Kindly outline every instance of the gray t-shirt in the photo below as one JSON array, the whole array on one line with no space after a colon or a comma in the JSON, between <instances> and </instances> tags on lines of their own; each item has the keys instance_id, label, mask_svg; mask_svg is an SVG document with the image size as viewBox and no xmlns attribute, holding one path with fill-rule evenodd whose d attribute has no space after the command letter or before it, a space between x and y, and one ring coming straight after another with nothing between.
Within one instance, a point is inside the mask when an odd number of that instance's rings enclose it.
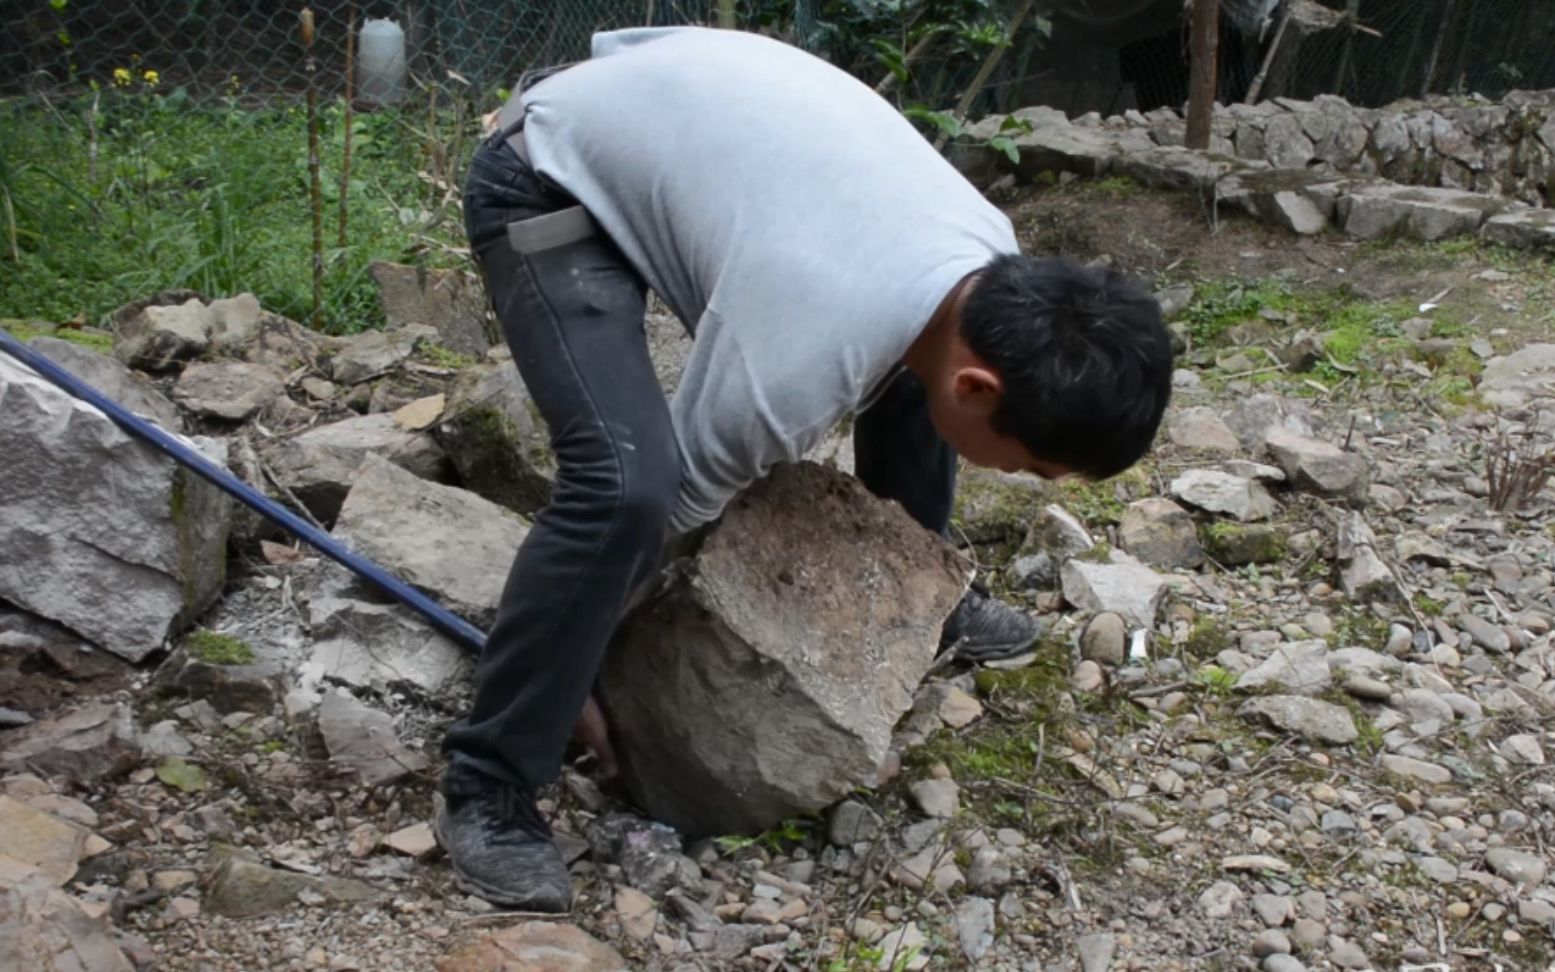
<instances>
[{"instance_id":1,"label":"gray t-shirt","mask_svg":"<svg viewBox=\"0 0 1555 972\"><path fill-rule=\"evenodd\" d=\"M775 462L800 460L894 368L952 286L997 254L1018 251L1012 225L890 105L859 81L810 54L760 35L704 28L644 28L597 34L589 58L525 91L525 143L535 168L583 203L654 290L694 333L693 351L670 406L682 462L682 486L671 526L679 533L716 518L733 495L764 475Z\"/></svg>"}]
</instances>

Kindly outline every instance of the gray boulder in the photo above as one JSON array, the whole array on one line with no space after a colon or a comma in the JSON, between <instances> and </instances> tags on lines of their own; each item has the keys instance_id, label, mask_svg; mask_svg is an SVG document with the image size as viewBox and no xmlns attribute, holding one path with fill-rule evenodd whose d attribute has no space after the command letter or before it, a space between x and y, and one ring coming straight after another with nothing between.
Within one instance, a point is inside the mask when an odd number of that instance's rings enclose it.
<instances>
[{"instance_id":1,"label":"gray boulder","mask_svg":"<svg viewBox=\"0 0 1555 972\"><path fill-rule=\"evenodd\" d=\"M484 629L495 621L497 605L515 554L528 532L528 523L514 513L463 489L428 482L377 456L366 458L340 512L334 533L373 561L409 583L429 593L450 610Z\"/></svg>"},{"instance_id":2,"label":"gray boulder","mask_svg":"<svg viewBox=\"0 0 1555 972\"><path fill-rule=\"evenodd\" d=\"M1147 498L1135 502L1126 509L1119 526L1119 542L1123 549L1146 564L1167 569L1196 566L1203 562L1203 553L1193 520L1185 510L1166 498Z\"/></svg>"},{"instance_id":3,"label":"gray boulder","mask_svg":"<svg viewBox=\"0 0 1555 972\"><path fill-rule=\"evenodd\" d=\"M1367 496L1369 484L1369 469L1363 456L1345 451L1330 443L1293 432L1284 428L1275 428L1268 433L1264 442L1269 454L1296 487L1322 495L1342 497L1362 504Z\"/></svg>"},{"instance_id":4,"label":"gray boulder","mask_svg":"<svg viewBox=\"0 0 1555 972\"><path fill-rule=\"evenodd\" d=\"M178 408L150 383L116 359L73 342L53 337L40 336L29 340L29 345L116 403L171 432L182 432L184 427Z\"/></svg>"},{"instance_id":5,"label":"gray boulder","mask_svg":"<svg viewBox=\"0 0 1555 972\"><path fill-rule=\"evenodd\" d=\"M106 913L89 914L75 898L59 889L44 872L6 857L0 863L0 968L36 972L132 972L134 967L117 946L111 921Z\"/></svg>"},{"instance_id":6,"label":"gray boulder","mask_svg":"<svg viewBox=\"0 0 1555 972\"><path fill-rule=\"evenodd\" d=\"M1278 504L1264 487L1254 480L1214 470L1189 470L1172 481L1170 488L1173 497L1199 509L1230 516L1242 522L1250 522L1268 519L1279 510Z\"/></svg>"},{"instance_id":7,"label":"gray boulder","mask_svg":"<svg viewBox=\"0 0 1555 972\"><path fill-rule=\"evenodd\" d=\"M635 798L652 816L694 836L758 832L793 814L818 811L860 787L876 785L889 751L894 724L912 706L913 692L933 661L943 623L970 583L971 568L949 545L917 525L898 505L875 498L855 478L809 462L781 465L735 500L695 552L677 561L659 595L630 616L608 654L600 679L605 707L623 745L623 780Z\"/></svg>"},{"instance_id":8,"label":"gray boulder","mask_svg":"<svg viewBox=\"0 0 1555 972\"><path fill-rule=\"evenodd\" d=\"M129 707L123 704L95 703L81 708L59 713L0 737L0 768L8 772L32 772L45 777L67 780L85 788L121 776L133 769L141 755Z\"/></svg>"},{"instance_id":9,"label":"gray boulder","mask_svg":"<svg viewBox=\"0 0 1555 972\"><path fill-rule=\"evenodd\" d=\"M1335 704L1298 696L1274 695L1252 699L1242 705L1238 713L1244 718L1265 723L1279 730L1296 734L1317 742L1334 745L1343 745L1353 742L1358 736L1358 731L1348 710Z\"/></svg>"},{"instance_id":10,"label":"gray boulder","mask_svg":"<svg viewBox=\"0 0 1555 972\"><path fill-rule=\"evenodd\" d=\"M1170 440L1179 447L1193 450L1233 455L1241 451L1242 446L1235 434L1215 410L1203 405L1180 410L1175 410L1168 416L1167 429Z\"/></svg>"},{"instance_id":11,"label":"gray boulder","mask_svg":"<svg viewBox=\"0 0 1555 972\"><path fill-rule=\"evenodd\" d=\"M1493 358L1486 364L1478 391L1489 405L1504 408L1520 408L1537 399L1555 398L1555 343L1537 343L1527 345L1510 354Z\"/></svg>"},{"instance_id":12,"label":"gray boulder","mask_svg":"<svg viewBox=\"0 0 1555 972\"><path fill-rule=\"evenodd\" d=\"M452 350L479 359L498 340L494 328L488 330L486 297L477 276L463 271L430 269L375 260L368 267L368 272L376 284L388 328L395 329L414 324L430 326L437 331L439 343Z\"/></svg>"},{"instance_id":13,"label":"gray boulder","mask_svg":"<svg viewBox=\"0 0 1555 972\"><path fill-rule=\"evenodd\" d=\"M1487 241L1514 248L1531 249L1555 249L1555 212L1547 209L1518 209L1493 216L1487 220L1481 230L1481 236Z\"/></svg>"},{"instance_id":14,"label":"gray boulder","mask_svg":"<svg viewBox=\"0 0 1555 972\"><path fill-rule=\"evenodd\" d=\"M1028 588L1049 588L1057 585L1062 567L1071 558L1092 548L1095 543L1083 525L1062 506L1048 504L1033 520L1024 542L1012 564L1012 572L1021 586Z\"/></svg>"},{"instance_id":15,"label":"gray boulder","mask_svg":"<svg viewBox=\"0 0 1555 972\"><path fill-rule=\"evenodd\" d=\"M1239 677L1235 687L1240 690L1252 691L1270 687L1277 687L1296 694L1310 696L1327 688L1332 681L1328 659L1328 650L1325 641L1315 639L1304 641L1275 644L1271 654L1256 666Z\"/></svg>"},{"instance_id":16,"label":"gray boulder","mask_svg":"<svg viewBox=\"0 0 1555 972\"><path fill-rule=\"evenodd\" d=\"M421 478L436 481L449 479L450 470L447 456L432 435L402 428L389 413L376 413L312 428L295 436L269 443L260 452L276 477L321 521L333 522L363 462L369 456L379 456Z\"/></svg>"},{"instance_id":17,"label":"gray boulder","mask_svg":"<svg viewBox=\"0 0 1555 972\"><path fill-rule=\"evenodd\" d=\"M183 407L200 416L234 422L245 421L285 393L282 377L267 366L238 361L194 362L183 371L173 391L173 396Z\"/></svg>"},{"instance_id":18,"label":"gray boulder","mask_svg":"<svg viewBox=\"0 0 1555 972\"><path fill-rule=\"evenodd\" d=\"M322 564L308 594L305 610L313 648L310 660L316 672L324 678L379 692L408 685L425 694L438 695L453 689L471 670L466 651L431 627L420 615L398 604L384 603L383 596L370 591L342 567ZM506 567L495 563L490 566L505 575Z\"/></svg>"},{"instance_id":19,"label":"gray boulder","mask_svg":"<svg viewBox=\"0 0 1555 972\"><path fill-rule=\"evenodd\" d=\"M205 353L210 345L210 333L213 321L209 308L197 298L191 298L182 304L165 306L157 305L146 306L123 323L115 349L116 356L127 365L151 371L166 371Z\"/></svg>"},{"instance_id":20,"label":"gray boulder","mask_svg":"<svg viewBox=\"0 0 1555 972\"><path fill-rule=\"evenodd\" d=\"M356 773L367 786L382 786L398 782L427 768L430 762L425 755L408 749L399 740L394 728L394 720L389 714L372 708L345 694L332 692L325 695L318 712L318 729L331 760Z\"/></svg>"},{"instance_id":21,"label":"gray boulder","mask_svg":"<svg viewBox=\"0 0 1555 972\"><path fill-rule=\"evenodd\" d=\"M1365 600L1394 600L1400 595L1397 582L1391 570L1378 551L1376 537L1360 513L1352 513L1340 523L1337 540L1337 554L1340 565L1341 587L1350 597Z\"/></svg>"},{"instance_id":22,"label":"gray boulder","mask_svg":"<svg viewBox=\"0 0 1555 972\"><path fill-rule=\"evenodd\" d=\"M511 360L482 363L461 372L449 396L444 421L436 428L437 439L458 472L461 484L476 494L526 516L537 511L549 502L556 465L550 446L548 430Z\"/></svg>"},{"instance_id":23,"label":"gray boulder","mask_svg":"<svg viewBox=\"0 0 1555 972\"><path fill-rule=\"evenodd\" d=\"M1477 232L1488 217L1507 207L1506 201L1496 196L1444 188L1405 186L1382 183L1351 188L1337 200L1337 214L1340 226L1348 234L1364 239L1375 239L1398 232L1427 242Z\"/></svg>"},{"instance_id":24,"label":"gray boulder","mask_svg":"<svg viewBox=\"0 0 1555 972\"><path fill-rule=\"evenodd\" d=\"M395 329L365 332L343 342L330 361L331 377L337 382L344 384L357 384L379 377L392 371L413 354L420 341L438 338L439 333L434 327L418 324L411 324Z\"/></svg>"},{"instance_id":25,"label":"gray boulder","mask_svg":"<svg viewBox=\"0 0 1555 972\"><path fill-rule=\"evenodd\" d=\"M75 399L12 359L0 356L0 487L0 550L0 598L60 624L128 660L139 661L177 633L212 603L222 587L232 502L221 491L123 431L94 408ZM218 465L226 463L225 442L196 438L188 443Z\"/></svg>"},{"instance_id":26,"label":"gray boulder","mask_svg":"<svg viewBox=\"0 0 1555 972\"><path fill-rule=\"evenodd\" d=\"M1269 432L1278 427L1307 437L1312 434L1310 409L1303 403L1265 394L1238 399L1223 419L1246 448L1253 453L1262 452Z\"/></svg>"}]
</instances>

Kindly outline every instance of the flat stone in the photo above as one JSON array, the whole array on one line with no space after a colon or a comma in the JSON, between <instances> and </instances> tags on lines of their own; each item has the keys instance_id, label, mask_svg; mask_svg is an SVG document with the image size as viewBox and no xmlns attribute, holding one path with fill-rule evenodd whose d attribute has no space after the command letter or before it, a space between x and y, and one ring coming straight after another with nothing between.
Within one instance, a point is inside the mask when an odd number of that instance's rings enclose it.
<instances>
[{"instance_id":1,"label":"flat stone","mask_svg":"<svg viewBox=\"0 0 1555 972\"><path fill-rule=\"evenodd\" d=\"M1450 189L1378 183L1352 188L1338 198L1337 205L1338 222L1344 232L1362 239L1376 239L1392 233L1400 233L1426 241L1433 241L1477 232L1488 217L1504 209L1507 203L1499 197Z\"/></svg>"},{"instance_id":2,"label":"flat stone","mask_svg":"<svg viewBox=\"0 0 1555 972\"><path fill-rule=\"evenodd\" d=\"M1324 640L1312 640L1277 644L1269 657L1239 677L1235 687L1240 690L1250 691L1272 686L1303 695L1313 695L1328 687L1332 678L1327 660L1328 650Z\"/></svg>"},{"instance_id":3,"label":"flat stone","mask_svg":"<svg viewBox=\"0 0 1555 972\"><path fill-rule=\"evenodd\" d=\"M0 766L9 772L31 771L47 778L60 778L85 786L115 779L129 772L140 760L140 750L129 707L122 703L113 704L100 702L54 715L0 737Z\"/></svg>"},{"instance_id":4,"label":"flat stone","mask_svg":"<svg viewBox=\"0 0 1555 972\"><path fill-rule=\"evenodd\" d=\"M437 847L437 841L431 826L423 821L400 829L382 839L384 846L399 853L416 858L425 856Z\"/></svg>"},{"instance_id":5,"label":"flat stone","mask_svg":"<svg viewBox=\"0 0 1555 972\"><path fill-rule=\"evenodd\" d=\"M1518 249L1543 249L1555 247L1555 213L1547 209L1516 209L1494 215L1487 219L1481 229L1481 237L1490 242Z\"/></svg>"},{"instance_id":6,"label":"flat stone","mask_svg":"<svg viewBox=\"0 0 1555 972\"><path fill-rule=\"evenodd\" d=\"M1332 963L1343 969L1365 969L1370 967L1371 963L1361 948L1352 942L1334 935L1330 935L1328 941L1328 957Z\"/></svg>"},{"instance_id":7,"label":"flat stone","mask_svg":"<svg viewBox=\"0 0 1555 972\"><path fill-rule=\"evenodd\" d=\"M215 601L224 581L226 545L232 505L227 495L145 443L135 440L95 408L72 397L10 357L0 356L0 473L0 494L7 514L0 519L0 599L55 622L129 661L137 662L162 646ZM226 443L197 437L184 442L219 466L226 463Z\"/></svg>"},{"instance_id":8,"label":"flat stone","mask_svg":"<svg viewBox=\"0 0 1555 972\"><path fill-rule=\"evenodd\" d=\"M132 972L132 966L118 946L107 913L89 914L83 904L58 889L46 876L20 862L0 856L0 968L31 972Z\"/></svg>"},{"instance_id":9,"label":"flat stone","mask_svg":"<svg viewBox=\"0 0 1555 972\"><path fill-rule=\"evenodd\" d=\"M1106 972L1111 967L1117 947L1117 937L1110 933L1095 933L1080 936L1077 943L1082 972Z\"/></svg>"},{"instance_id":10,"label":"flat stone","mask_svg":"<svg viewBox=\"0 0 1555 972\"><path fill-rule=\"evenodd\" d=\"M1363 600L1396 600L1399 596L1398 584L1391 570L1379 553L1375 535L1360 513L1352 513L1340 521L1337 546L1337 555L1341 565L1340 572L1341 588L1352 598Z\"/></svg>"},{"instance_id":11,"label":"flat stone","mask_svg":"<svg viewBox=\"0 0 1555 972\"><path fill-rule=\"evenodd\" d=\"M1125 511L1119 529L1119 542L1124 550L1149 565L1165 568L1191 568L1203 562L1203 553L1192 518L1178 505L1164 498L1152 497L1133 502Z\"/></svg>"},{"instance_id":12,"label":"flat stone","mask_svg":"<svg viewBox=\"0 0 1555 972\"><path fill-rule=\"evenodd\" d=\"M642 942L651 939L657 926L659 912L651 897L634 888L621 887L616 889L614 899L615 911L627 936L635 941Z\"/></svg>"},{"instance_id":13,"label":"flat stone","mask_svg":"<svg viewBox=\"0 0 1555 972\"><path fill-rule=\"evenodd\" d=\"M1061 577L1065 599L1080 609L1096 613L1111 612L1118 614L1132 627L1152 627L1166 588L1164 579L1148 567L1125 564L1103 564L1070 559L1062 568Z\"/></svg>"},{"instance_id":14,"label":"flat stone","mask_svg":"<svg viewBox=\"0 0 1555 972\"><path fill-rule=\"evenodd\" d=\"M1289 954L1291 950L1291 944L1287 935L1277 928L1270 927L1259 933L1254 940L1251 951L1255 957L1262 958L1272 955L1280 955Z\"/></svg>"},{"instance_id":15,"label":"flat stone","mask_svg":"<svg viewBox=\"0 0 1555 972\"><path fill-rule=\"evenodd\" d=\"M1297 696L1275 696L1253 698L1242 705L1238 712L1243 718L1258 719L1286 732L1294 733L1308 739L1331 745L1345 745L1354 741L1359 733L1348 710L1338 705Z\"/></svg>"},{"instance_id":16,"label":"flat stone","mask_svg":"<svg viewBox=\"0 0 1555 972\"><path fill-rule=\"evenodd\" d=\"M881 955L875 967L885 972L918 972L928 966L931 957L927 949L929 942L927 938L912 922L889 933L882 938L877 948Z\"/></svg>"},{"instance_id":17,"label":"flat stone","mask_svg":"<svg viewBox=\"0 0 1555 972\"><path fill-rule=\"evenodd\" d=\"M936 711L939 718L948 726L954 729L963 728L982 717L983 713L983 705L974 697L956 686L946 686L937 704Z\"/></svg>"},{"instance_id":18,"label":"flat stone","mask_svg":"<svg viewBox=\"0 0 1555 972\"><path fill-rule=\"evenodd\" d=\"M430 482L449 479L450 466L445 452L430 435L401 428L388 413L375 413L318 426L265 446L260 452L279 481L293 492L315 517L327 523L333 522L368 456L378 456Z\"/></svg>"},{"instance_id":19,"label":"flat stone","mask_svg":"<svg viewBox=\"0 0 1555 972\"><path fill-rule=\"evenodd\" d=\"M943 624L970 581L970 566L947 544L922 530L899 505L877 499L853 478L819 464L783 464L732 503L692 556L691 566L627 621L607 656L600 680L607 710L623 745L623 780L642 808L691 836L760 832L796 813L815 812L862 786L876 786L890 749L892 731L932 662Z\"/></svg>"},{"instance_id":20,"label":"flat stone","mask_svg":"<svg viewBox=\"0 0 1555 972\"><path fill-rule=\"evenodd\" d=\"M1264 958L1261 966L1262 972L1307 972L1307 967L1299 960L1290 954L1276 953Z\"/></svg>"},{"instance_id":21,"label":"flat stone","mask_svg":"<svg viewBox=\"0 0 1555 972\"><path fill-rule=\"evenodd\" d=\"M367 456L341 509L334 533L377 564L433 596L447 608L485 630L495 621L497 607L513 558L528 532L528 523L510 511L459 488L429 482L376 455Z\"/></svg>"},{"instance_id":22,"label":"flat stone","mask_svg":"<svg viewBox=\"0 0 1555 972\"><path fill-rule=\"evenodd\" d=\"M1386 754L1381 757L1381 766L1387 771L1396 775L1435 784L1444 784L1451 781L1453 775L1445 767L1410 757L1393 754Z\"/></svg>"},{"instance_id":23,"label":"flat stone","mask_svg":"<svg viewBox=\"0 0 1555 972\"><path fill-rule=\"evenodd\" d=\"M164 720L154 725L139 737L140 747L148 756L157 757L189 755L193 750L192 744L177 730L177 723L171 720Z\"/></svg>"},{"instance_id":24,"label":"flat stone","mask_svg":"<svg viewBox=\"0 0 1555 972\"><path fill-rule=\"evenodd\" d=\"M1469 634L1476 644L1495 654L1505 654L1510 651L1512 641L1504 629L1474 614L1464 613L1453 620L1457 627Z\"/></svg>"},{"instance_id":25,"label":"flat stone","mask_svg":"<svg viewBox=\"0 0 1555 972\"><path fill-rule=\"evenodd\" d=\"M343 342L344 346L333 357L330 362L331 376L336 382L347 385L361 383L388 373L409 357L421 341L440 337L437 329L426 325L413 324L398 328L364 332Z\"/></svg>"},{"instance_id":26,"label":"flat stone","mask_svg":"<svg viewBox=\"0 0 1555 972\"><path fill-rule=\"evenodd\" d=\"M346 695L331 691L319 706L318 725L331 759L359 774L364 783L370 786L388 785L427 768L430 762L425 755L406 749L399 741L393 727L393 718L388 714L371 708Z\"/></svg>"},{"instance_id":27,"label":"flat stone","mask_svg":"<svg viewBox=\"0 0 1555 972\"><path fill-rule=\"evenodd\" d=\"M980 894L997 894L1007 889L1014 879L1013 869L1004 853L993 847L981 847L974 852L966 876L967 883L970 889Z\"/></svg>"},{"instance_id":28,"label":"flat stone","mask_svg":"<svg viewBox=\"0 0 1555 972\"><path fill-rule=\"evenodd\" d=\"M116 359L72 341L48 336L37 336L29 340L27 344L114 402L170 432L181 433L185 427L176 406L153 385Z\"/></svg>"},{"instance_id":29,"label":"flat stone","mask_svg":"<svg viewBox=\"0 0 1555 972\"><path fill-rule=\"evenodd\" d=\"M299 895L316 896L335 904L347 904L368 900L377 895L372 887L359 881L336 877L320 877L266 866L247 854L230 847L218 846L213 850L204 899L205 909L227 918L249 918L286 911L296 906Z\"/></svg>"},{"instance_id":30,"label":"flat stone","mask_svg":"<svg viewBox=\"0 0 1555 972\"><path fill-rule=\"evenodd\" d=\"M1312 435L1310 410L1304 403L1266 394L1260 394L1237 399L1225 414L1224 419L1248 451L1257 454L1264 452L1268 435L1275 429L1282 429L1303 437Z\"/></svg>"},{"instance_id":31,"label":"flat stone","mask_svg":"<svg viewBox=\"0 0 1555 972\"><path fill-rule=\"evenodd\" d=\"M78 861L85 855L89 831L8 796L0 795L0 855L22 863L35 870L56 886L63 885L75 875Z\"/></svg>"},{"instance_id":32,"label":"flat stone","mask_svg":"<svg viewBox=\"0 0 1555 972\"><path fill-rule=\"evenodd\" d=\"M836 847L850 847L854 844L873 841L880 831L882 821L878 814L863 804L853 800L843 800L833 809L828 824L828 840Z\"/></svg>"},{"instance_id":33,"label":"flat stone","mask_svg":"<svg viewBox=\"0 0 1555 972\"><path fill-rule=\"evenodd\" d=\"M1514 734L1503 740L1500 746L1503 753L1521 764L1535 766L1543 766L1547 761L1538 734Z\"/></svg>"},{"instance_id":34,"label":"flat stone","mask_svg":"<svg viewBox=\"0 0 1555 972\"><path fill-rule=\"evenodd\" d=\"M1224 455L1234 455L1242 451L1242 446L1235 434L1215 410L1203 405L1170 412L1167 419L1167 430L1170 440L1180 448Z\"/></svg>"},{"instance_id":35,"label":"flat stone","mask_svg":"<svg viewBox=\"0 0 1555 972\"><path fill-rule=\"evenodd\" d=\"M1268 519L1279 511L1279 505L1262 485L1250 479L1213 470L1188 470L1173 480L1169 487L1173 496L1190 505L1209 512L1227 515L1245 523Z\"/></svg>"},{"instance_id":36,"label":"flat stone","mask_svg":"<svg viewBox=\"0 0 1555 972\"><path fill-rule=\"evenodd\" d=\"M1536 343L1526 345L1508 355L1495 357L1487 362L1477 390L1488 405L1501 408L1522 408L1537 399L1555 397L1555 343Z\"/></svg>"},{"instance_id":37,"label":"flat stone","mask_svg":"<svg viewBox=\"0 0 1555 972\"><path fill-rule=\"evenodd\" d=\"M173 397L183 407L199 416L232 422L246 421L285 393L283 378L265 365L237 361L193 362L183 372L173 390Z\"/></svg>"},{"instance_id":38,"label":"flat stone","mask_svg":"<svg viewBox=\"0 0 1555 972\"><path fill-rule=\"evenodd\" d=\"M1251 900L1252 909L1266 927L1278 928L1292 921L1295 916L1294 904L1289 897L1265 893L1254 894Z\"/></svg>"},{"instance_id":39,"label":"flat stone","mask_svg":"<svg viewBox=\"0 0 1555 972\"><path fill-rule=\"evenodd\" d=\"M532 920L487 935L472 944L463 947L434 963L437 972L582 972L629 972L631 966L613 949L571 924Z\"/></svg>"},{"instance_id":40,"label":"flat stone","mask_svg":"<svg viewBox=\"0 0 1555 972\"><path fill-rule=\"evenodd\" d=\"M1292 869L1288 863L1278 858L1268 855L1232 855L1222 859L1222 867L1228 871L1287 873Z\"/></svg>"},{"instance_id":41,"label":"flat stone","mask_svg":"<svg viewBox=\"0 0 1555 972\"><path fill-rule=\"evenodd\" d=\"M320 565L308 587L304 608L313 647L309 662L321 677L380 692L410 686L427 696L440 696L457 688L468 676L474 663L468 651L432 627L421 615L397 603L384 603L382 595L370 589L344 567L330 564Z\"/></svg>"}]
</instances>

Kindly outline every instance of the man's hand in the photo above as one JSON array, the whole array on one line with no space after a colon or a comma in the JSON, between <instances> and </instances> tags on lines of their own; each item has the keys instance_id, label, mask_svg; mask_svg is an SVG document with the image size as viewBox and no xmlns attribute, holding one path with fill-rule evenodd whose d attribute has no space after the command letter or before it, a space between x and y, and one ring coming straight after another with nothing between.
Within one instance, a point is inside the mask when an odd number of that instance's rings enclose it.
<instances>
[{"instance_id":1,"label":"man's hand","mask_svg":"<svg viewBox=\"0 0 1555 972\"><path fill-rule=\"evenodd\" d=\"M586 701L579 719L574 728L574 738L583 744L593 753L599 764L599 770L604 779L611 780L617 775L618 765L609 737L609 728L602 711L592 694Z\"/></svg>"}]
</instances>

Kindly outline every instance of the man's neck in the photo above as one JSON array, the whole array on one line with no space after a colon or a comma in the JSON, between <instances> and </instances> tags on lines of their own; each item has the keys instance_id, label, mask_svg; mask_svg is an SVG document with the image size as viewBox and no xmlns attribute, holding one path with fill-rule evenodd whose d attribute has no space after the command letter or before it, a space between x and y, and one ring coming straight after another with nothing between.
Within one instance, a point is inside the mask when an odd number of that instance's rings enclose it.
<instances>
[{"instance_id":1,"label":"man's neck","mask_svg":"<svg viewBox=\"0 0 1555 972\"><path fill-rule=\"evenodd\" d=\"M928 323L909 347L903 357L902 364L914 373L919 380L927 383L944 362L957 334L962 307L976 277L975 272L963 277L949 290L932 315Z\"/></svg>"}]
</instances>

